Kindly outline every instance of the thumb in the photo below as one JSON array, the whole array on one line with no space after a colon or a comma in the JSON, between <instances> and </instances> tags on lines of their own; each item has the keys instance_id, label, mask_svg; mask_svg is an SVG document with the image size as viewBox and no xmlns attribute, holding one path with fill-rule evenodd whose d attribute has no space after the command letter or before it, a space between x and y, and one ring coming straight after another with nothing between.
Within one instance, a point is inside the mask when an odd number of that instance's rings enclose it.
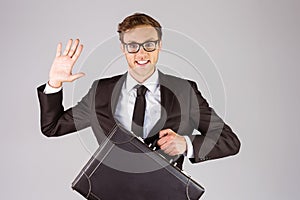
<instances>
[{"instance_id":1,"label":"thumb","mask_svg":"<svg viewBox=\"0 0 300 200\"><path fill-rule=\"evenodd\" d=\"M161 130L159 133L159 138L161 138L167 135L168 135L168 133L172 130L170 129L163 129L165 130Z\"/></svg>"},{"instance_id":2,"label":"thumb","mask_svg":"<svg viewBox=\"0 0 300 200\"><path fill-rule=\"evenodd\" d=\"M80 72L75 74L74 74L69 77L69 81L72 82L77 79L81 78L82 77L86 75L82 72Z\"/></svg>"}]
</instances>

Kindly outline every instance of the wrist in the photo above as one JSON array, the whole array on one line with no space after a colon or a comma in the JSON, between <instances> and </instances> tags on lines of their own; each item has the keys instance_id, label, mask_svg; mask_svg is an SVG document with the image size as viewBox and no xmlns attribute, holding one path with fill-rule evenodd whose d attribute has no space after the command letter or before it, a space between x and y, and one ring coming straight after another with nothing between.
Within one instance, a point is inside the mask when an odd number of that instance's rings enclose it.
<instances>
[{"instance_id":1,"label":"wrist","mask_svg":"<svg viewBox=\"0 0 300 200\"><path fill-rule=\"evenodd\" d=\"M60 88L62 86L62 82L50 80L48 82L49 86L53 87L54 88Z\"/></svg>"}]
</instances>

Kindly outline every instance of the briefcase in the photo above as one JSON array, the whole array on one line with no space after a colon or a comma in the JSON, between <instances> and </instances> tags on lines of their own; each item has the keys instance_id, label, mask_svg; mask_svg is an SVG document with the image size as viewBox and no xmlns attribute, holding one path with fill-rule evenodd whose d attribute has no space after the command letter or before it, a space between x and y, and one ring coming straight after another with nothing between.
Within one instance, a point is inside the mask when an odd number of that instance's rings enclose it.
<instances>
[{"instance_id":1,"label":"briefcase","mask_svg":"<svg viewBox=\"0 0 300 200\"><path fill-rule=\"evenodd\" d=\"M183 171L176 167L174 163L169 161L154 149L145 144L142 139L139 138L119 125L115 125L108 135L106 139L98 148L94 154L75 179L72 184L72 188L78 192L84 197L89 200L198 200L204 192L204 188Z\"/></svg>"}]
</instances>

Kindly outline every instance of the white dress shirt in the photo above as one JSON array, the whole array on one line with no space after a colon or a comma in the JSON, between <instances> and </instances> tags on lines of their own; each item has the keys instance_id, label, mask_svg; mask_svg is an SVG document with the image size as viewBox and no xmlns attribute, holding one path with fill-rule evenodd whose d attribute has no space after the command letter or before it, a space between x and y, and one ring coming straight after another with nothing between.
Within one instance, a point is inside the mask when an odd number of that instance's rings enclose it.
<instances>
[{"instance_id":1,"label":"white dress shirt","mask_svg":"<svg viewBox=\"0 0 300 200\"><path fill-rule=\"evenodd\" d=\"M146 103L143 134L143 138L146 138L151 130L160 118L161 112L161 108L160 101L161 103L160 92L160 88L158 80L158 73L156 69L155 72L142 84L148 89L145 95ZM128 73L123 85L121 91L114 115L115 119L123 125L126 129L131 130L132 120L135 102L136 101L137 91L136 85L141 85Z\"/></svg>"}]
</instances>

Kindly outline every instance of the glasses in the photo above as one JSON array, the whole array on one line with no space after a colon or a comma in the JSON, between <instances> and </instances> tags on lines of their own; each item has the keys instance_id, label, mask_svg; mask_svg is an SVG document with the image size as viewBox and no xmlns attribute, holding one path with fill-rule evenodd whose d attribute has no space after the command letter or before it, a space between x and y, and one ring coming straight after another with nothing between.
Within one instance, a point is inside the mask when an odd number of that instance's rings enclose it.
<instances>
[{"instance_id":1,"label":"glasses","mask_svg":"<svg viewBox=\"0 0 300 200\"><path fill-rule=\"evenodd\" d=\"M142 43L133 43L135 42L129 43L123 43L123 44L126 48L128 53L137 53L140 49L141 45L142 46L144 50L148 52L152 52L152 51L156 50L157 46L157 43L160 41L158 40L154 41L149 41Z\"/></svg>"}]
</instances>

